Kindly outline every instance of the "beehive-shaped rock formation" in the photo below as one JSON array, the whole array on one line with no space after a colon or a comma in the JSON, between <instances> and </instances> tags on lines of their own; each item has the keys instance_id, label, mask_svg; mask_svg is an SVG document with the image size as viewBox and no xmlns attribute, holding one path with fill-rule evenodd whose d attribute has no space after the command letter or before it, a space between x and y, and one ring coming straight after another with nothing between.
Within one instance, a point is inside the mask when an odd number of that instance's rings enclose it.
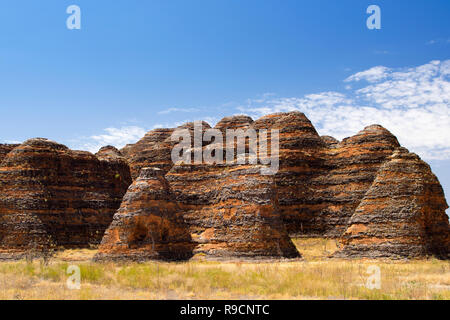
<instances>
[{"instance_id":1,"label":"beehive-shaped rock formation","mask_svg":"<svg viewBox=\"0 0 450 320\"><path fill-rule=\"evenodd\" d=\"M220 169L216 166L190 165L175 166L168 174L167 178L176 195L181 207L185 212L185 220L188 225L194 241L197 245L195 252L202 254L211 259L249 258L253 259L276 258L295 258L300 256L290 239L282 222L277 206L276 192L271 178L261 175L259 166L225 166Z\"/></svg>"},{"instance_id":2,"label":"beehive-shaped rock formation","mask_svg":"<svg viewBox=\"0 0 450 320\"><path fill-rule=\"evenodd\" d=\"M195 251L212 258L231 257L293 257L298 255L285 235L286 230L292 236L340 237L348 227L351 217L356 217L355 210L364 204L366 194L372 186L380 170L400 146L396 138L388 130L378 125L369 126L357 134L340 142L332 137L326 136L320 137L309 120L300 111L265 116L255 121L246 116L225 117L214 127L223 133L224 159L229 151L225 150L228 129L245 131L251 129L268 131L268 146L271 142L271 129L279 130L279 170L272 176L261 176L261 163L251 164L239 164L236 160L243 155L234 150L234 162L222 164L175 164L167 174L167 179L182 210L194 242L198 244ZM445 257L446 238L435 236L433 242L433 253L443 252ZM446 216L438 215L429 219L437 225L447 225ZM201 143L203 150L212 150L220 141ZM444 198L438 195L427 200L430 206L438 204L433 199ZM262 220L253 216L251 212L264 212ZM193 137L193 123L181 127L189 130ZM261 243L255 239L265 239L266 246L258 247ZM249 142L245 140L245 152L249 152ZM210 126L203 123L202 132ZM405 166L413 166L413 162L406 162ZM260 158L262 149L258 149ZM278 245L280 250L274 250Z\"/></svg>"},{"instance_id":3,"label":"beehive-shaped rock formation","mask_svg":"<svg viewBox=\"0 0 450 320\"><path fill-rule=\"evenodd\" d=\"M433 255L442 258L450 258L450 226L445 211L448 207L442 189L437 178L431 171L430 167L417 156L403 148L399 148L380 169L375 180L349 222L350 225L342 237L343 249L336 254L337 257L354 258L413 258Z\"/></svg>"},{"instance_id":4,"label":"beehive-shaped rock formation","mask_svg":"<svg viewBox=\"0 0 450 320\"><path fill-rule=\"evenodd\" d=\"M183 260L192 257L193 244L187 226L183 220L183 213L177 203L164 176L164 171L157 168L142 168L139 176L129 188L118 211L115 215L112 223L106 232L95 260L124 260L143 261L151 259L166 260Z\"/></svg>"},{"instance_id":5,"label":"beehive-shaped rock formation","mask_svg":"<svg viewBox=\"0 0 450 320\"><path fill-rule=\"evenodd\" d=\"M42 248L49 246L72 248L86 247L99 243L105 230L111 222L114 213L120 205L123 195L131 181L127 162L118 160L100 160L89 152L73 151L62 145L52 141L37 138L29 140L9 152L3 160L0 167L0 250L6 258L20 256L23 252L37 247Z\"/></svg>"},{"instance_id":6,"label":"beehive-shaped rock formation","mask_svg":"<svg viewBox=\"0 0 450 320\"><path fill-rule=\"evenodd\" d=\"M122 154L118 149L113 146L105 146L101 148L100 148L98 152L95 154L99 159L104 160L114 161L117 160L123 160L125 159Z\"/></svg>"},{"instance_id":7,"label":"beehive-shaped rock formation","mask_svg":"<svg viewBox=\"0 0 450 320\"><path fill-rule=\"evenodd\" d=\"M329 137L321 138L328 144L325 151L326 169L318 176L313 177L311 185L315 186L316 193L312 196L317 201L316 212L310 222L315 225L317 234L313 233L309 235L339 237L345 230L349 220L373 182L379 169L390 155L400 146L395 136L378 124L367 127L357 134L338 143Z\"/></svg>"},{"instance_id":8,"label":"beehive-shaped rock formation","mask_svg":"<svg viewBox=\"0 0 450 320\"><path fill-rule=\"evenodd\" d=\"M226 134L227 129L237 130L241 129L242 130L247 130L253 123L254 122L252 118L248 116L242 115L238 115L236 116L226 117L220 120L214 127L216 129L220 130L225 138Z\"/></svg>"},{"instance_id":9,"label":"beehive-shaped rock formation","mask_svg":"<svg viewBox=\"0 0 450 320\"><path fill-rule=\"evenodd\" d=\"M154 167L159 168L167 172L172 167L171 156L171 150L173 146L170 139L174 129L156 129L149 132L140 140L136 144L127 146L121 150L122 153L128 161L130 165L131 173L133 180L138 177L141 169L147 167Z\"/></svg>"},{"instance_id":10,"label":"beehive-shaped rock formation","mask_svg":"<svg viewBox=\"0 0 450 320\"><path fill-rule=\"evenodd\" d=\"M116 216L104 238L97 259L129 259L141 261L151 259L182 260L197 254L213 259L295 258L300 256L288 236L319 237L342 237L344 248L335 256L346 257L368 257L409 258L433 255L448 259L450 246L448 217L445 213L447 206L441 186L428 165L416 156L401 148L395 136L379 125L369 126L354 136L339 141L329 136L320 136L305 115L299 112L271 114L254 121L248 116L226 117L215 125L219 135L210 140L201 138L210 125L204 122L188 123L175 129L157 129L149 132L139 141L120 150L111 146L103 147L96 155L86 152L70 150L64 146L45 139L31 139L20 145L0 145L0 257L19 256L31 248L57 246L76 248L98 243L116 211ZM181 132L188 133L191 145L183 151L192 152L191 162L172 161L172 151L178 142L172 138ZM255 130L258 143L256 162L250 162L249 152L252 148L246 130ZM227 129L243 132L245 148L237 150L237 140L228 141ZM200 155L204 156L222 151L224 163L207 163ZM278 159L279 167L270 175L266 175L269 165L263 160ZM270 130L279 130L279 150L272 149L277 133ZM263 148L260 138L267 135L267 149ZM228 142L235 149L225 150Z\"/></svg>"},{"instance_id":11,"label":"beehive-shaped rock formation","mask_svg":"<svg viewBox=\"0 0 450 320\"><path fill-rule=\"evenodd\" d=\"M210 259L226 259L243 258L254 259L277 258L295 258L300 256L290 239L281 218L278 205L278 198L273 177L261 175L262 166L253 164L238 164L235 157L234 162L221 164L179 164L174 166L166 176L180 206L184 211L184 218L189 227L193 240L197 245L193 253L203 254ZM248 117L237 116L223 119L215 128L225 133L226 129L246 129L252 124Z\"/></svg>"},{"instance_id":12,"label":"beehive-shaped rock formation","mask_svg":"<svg viewBox=\"0 0 450 320\"><path fill-rule=\"evenodd\" d=\"M322 185L313 183L314 179L323 175L326 171L325 144L311 123L303 113L297 112L272 114L254 121L253 127L257 130L265 129L270 130L274 129L279 130L279 171L274 175L274 180L277 190L281 215L290 235L295 236L301 235L306 236L317 235L321 233L324 227L315 222L321 208L321 201L317 197L317 191Z\"/></svg>"},{"instance_id":13,"label":"beehive-shaped rock formation","mask_svg":"<svg viewBox=\"0 0 450 320\"><path fill-rule=\"evenodd\" d=\"M194 123L190 122L176 128L177 129L167 128L155 129L149 132L140 140L135 144L128 145L121 150L121 154L128 160L130 167L133 180L138 177L141 169L147 167L159 168L166 173L170 170L173 165L171 157L172 149L177 142L178 141L172 141L172 135L175 130L180 130L187 129L191 134L193 139ZM204 131L211 126L205 122L200 122Z\"/></svg>"}]
</instances>

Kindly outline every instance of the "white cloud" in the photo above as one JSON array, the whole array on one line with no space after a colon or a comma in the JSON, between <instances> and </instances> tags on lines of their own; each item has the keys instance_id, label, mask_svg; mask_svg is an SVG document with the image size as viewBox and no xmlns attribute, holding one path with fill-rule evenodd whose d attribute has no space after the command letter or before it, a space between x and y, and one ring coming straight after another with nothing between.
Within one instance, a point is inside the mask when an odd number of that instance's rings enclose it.
<instances>
[{"instance_id":1,"label":"white cloud","mask_svg":"<svg viewBox=\"0 0 450 320\"><path fill-rule=\"evenodd\" d=\"M254 100L246 106L242 106L238 109L255 117L270 113L297 110L304 112L316 127L320 134L334 136L339 139L353 135L366 126L372 124L381 124L397 136L401 144L428 160L435 159L450 159L450 60L445 61L433 61L421 66L400 70L379 66L354 74L343 81L350 83L366 82L366 86L354 90L348 86L345 94L337 92L325 92L290 98L272 98L259 103Z\"/></svg>"},{"instance_id":2,"label":"white cloud","mask_svg":"<svg viewBox=\"0 0 450 320\"><path fill-rule=\"evenodd\" d=\"M382 66L377 66L372 68L365 71L359 72L351 76L344 80L346 82L358 81L365 80L371 82L373 82L381 80L387 77L390 71L390 69L386 67Z\"/></svg>"},{"instance_id":3,"label":"white cloud","mask_svg":"<svg viewBox=\"0 0 450 320\"><path fill-rule=\"evenodd\" d=\"M344 80L346 84L344 92L329 91L288 98L278 97L271 93L261 95L254 99L248 99L245 104L229 108L226 115L230 116L237 110L241 114L247 114L255 118L271 113L293 111L298 110L305 113L315 126L321 135L330 135L340 139L353 135L367 126L373 124L380 124L396 135L402 145L417 153L427 160L450 160L450 60L445 61L432 61L426 64L412 68L396 69L379 66L354 74ZM144 136L147 130L136 126L126 126L119 128L106 128L104 133L85 138L76 143L77 147L95 152L102 146L110 144L119 148L129 143L134 143ZM216 115L208 113L194 119L177 122L172 124L156 125L152 129L159 127L174 127L199 118L208 122L213 126L219 119ZM173 108L169 112L177 110L194 110Z\"/></svg>"},{"instance_id":4,"label":"white cloud","mask_svg":"<svg viewBox=\"0 0 450 320\"><path fill-rule=\"evenodd\" d=\"M99 135L95 135L85 138L80 139L76 141L73 141L74 148L85 150L95 153L103 146L112 145L120 149L127 144L136 142L144 136L147 131L146 129L136 126L125 126L127 127L115 128L108 128L104 129L105 133Z\"/></svg>"}]
</instances>

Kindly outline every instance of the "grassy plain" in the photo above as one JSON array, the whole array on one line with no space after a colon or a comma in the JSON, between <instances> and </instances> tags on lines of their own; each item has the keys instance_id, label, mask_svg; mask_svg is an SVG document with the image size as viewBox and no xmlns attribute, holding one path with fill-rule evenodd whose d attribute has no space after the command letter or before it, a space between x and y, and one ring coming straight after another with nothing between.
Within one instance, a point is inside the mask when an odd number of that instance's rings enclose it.
<instances>
[{"instance_id":1,"label":"grassy plain","mask_svg":"<svg viewBox=\"0 0 450 320\"><path fill-rule=\"evenodd\" d=\"M303 260L291 262L284 261L251 263L247 262L214 262L197 260L180 263L149 262L141 264L95 263L90 262L90 258L95 254L95 250L67 250L59 253L46 264L39 260L32 261L0 262L0 299L446 299L450 299L450 262L437 260L391 261L358 260L352 261L328 259L329 254L336 250L336 244L333 240L319 239L297 239L293 240L303 255ZM68 278L67 269L71 265L79 266L81 273L81 286L79 290L69 290L66 284ZM381 289L367 289L366 284L369 275L367 271L369 266L378 266L381 272Z\"/></svg>"}]
</instances>

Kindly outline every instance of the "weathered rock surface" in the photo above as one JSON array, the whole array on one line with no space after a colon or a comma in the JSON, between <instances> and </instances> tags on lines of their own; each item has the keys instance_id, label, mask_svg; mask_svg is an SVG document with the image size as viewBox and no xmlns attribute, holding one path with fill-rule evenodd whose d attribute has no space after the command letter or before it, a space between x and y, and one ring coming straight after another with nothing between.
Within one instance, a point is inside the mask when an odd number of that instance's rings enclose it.
<instances>
[{"instance_id":1,"label":"weathered rock surface","mask_svg":"<svg viewBox=\"0 0 450 320\"><path fill-rule=\"evenodd\" d=\"M105 146L101 148L100 148L98 152L94 155L101 160L107 160L111 161L118 160L125 160L125 159L122 154L118 149L113 146Z\"/></svg>"},{"instance_id":2,"label":"weathered rock surface","mask_svg":"<svg viewBox=\"0 0 450 320\"><path fill-rule=\"evenodd\" d=\"M277 129L279 133L279 171L273 176L261 176L261 164L238 164L236 160L243 156L235 151L233 163L219 164L177 164L170 169L170 150L174 144L164 137L164 143L157 139L144 138L141 142L151 153L156 154L155 145L165 144L164 161L157 162L143 155L141 164L158 166L167 173L166 177L174 194L174 199L182 209L184 218L196 247L193 253L201 253L211 258L252 257L295 257L299 255L286 235L312 237L313 236L340 237L358 215L367 197L381 168L392 162L391 156L400 146L396 138L389 131L378 125L369 126L357 134L340 142L329 136L320 137L309 120L299 111L265 116L255 121L246 116L235 116L222 119L215 127L221 131L225 140L227 129L258 130L267 129L270 142L270 130ZM448 224L447 215L429 214L429 225L440 232L433 232L431 249L427 251L445 257L448 244L446 229ZM438 181L429 193L435 193L435 197L428 197L422 205L443 207L438 189ZM139 159L141 152L132 145L126 152L133 155L131 159ZM210 144L203 142L201 148L206 151L221 141L215 141ZM193 124L183 126L193 135ZM400 204L396 208L405 211L408 207L405 200L403 209ZM414 162L406 162L404 166L414 168ZM406 194L404 199L412 199L413 194ZM413 257L416 249L412 249L408 254ZM246 153L250 149L246 140ZM373 255L373 248L366 251ZM353 246L348 245L345 253Z\"/></svg>"},{"instance_id":3,"label":"weathered rock surface","mask_svg":"<svg viewBox=\"0 0 450 320\"><path fill-rule=\"evenodd\" d=\"M211 259L233 259L292 258L301 257L288 236L341 238L345 248L335 256L348 257L382 257L397 258L433 255L448 259L450 242L448 218L444 213L447 206L441 186L427 164L400 146L395 136L379 125L373 125L340 142L329 136L320 136L305 115L299 111L265 116L255 121L245 115L223 118L214 128L220 130L226 143L227 129L240 130L254 129L267 131L269 154L258 149L259 163L248 163L249 140L245 139L245 150L222 151L225 160L230 155L233 161L222 163L172 163L172 150L179 141L172 141L172 135L177 129L191 134L191 151L212 151L221 141L197 141L193 129L201 125L202 134L211 127L205 122L188 123L175 129L158 129L151 131L135 144L128 145L120 151L111 146L103 147L95 156L87 152L75 151L45 139L32 139L20 145L0 145L0 253L5 250L21 252L37 244L44 247L54 244L71 248L98 243L132 180L131 185L104 238L97 259L128 259L140 261L151 259L178 260L187 259L196 253ZM262 175L262 169L269 167L260 161L278 155L279 167L275 175ZM274 129L279 131L279 151L271 155L272 133Z\"/></svg>"},{"instance_id":4,"label":"weathered rock surface","mask_svg":"<svg viewBox=\"0 0 450 320\"><path fill-rule=\"evenodd\" d=\"M300 256L295 247L289 238L279 212L277 195L274 182L272 177L261 175L261 165L237 164L235 152L233 162L221 164L178 164L173 167L166 176L180 206L184 212L184 217L196 246L194 253L202 255L209 259L236 259L296 258ZM253 124L251 118L244 116L226 117L216 125L214 129L219 129L225 138L227 129L247 129ZM204 142L203 149L211 146Z\"/></svg>"},{"instance_id":5,"label":"weathered rock surface","mask_svg":"<svg viewBox=\"0 0 450 320\"><path fill-rule=\"evenodd\" d=\"M396 138L386 129L378 125L373 125L367 127L354 136L345 139L337 144L329 138L325 138L327 145L324 157L326 170L319 175L312 178L311 183L317 191L312 195L317 202L317 212L312 215L311 223L317 228L311 233L307 232L305 234L332 237L340 237L347 227L348 221L372 184L379 169L390 155L400 146Z\"/></svg>"},{"instance_id":6,"label":"weathered rock surface","mask_svg":"<svg viewBox=\"0 0 450 320\"><path fill-rule=\"evenodd\" d=\"M289 234L293 236L311 236L322 232L323 226L317 224L315 220L322 208L320 199L316 198L317 190L323 186L313 184L313 180L326 172L325 144L311 123L302 112L292 112L268 115L257 120L253 123L253 127L257 130L265 129L270 130L279 129L279 169L273 178L277 190L281 215Z\"/></svg>"},{"instance_id":7,"label":"weathered rock surface","mask_svg":"<svg viewBox=\"0 0 450 320\"><path fill-rule=\"evenodd\" d=\"M189 227L193 240L197 245L193 253L205 255L209 259L237 259L295 258L300 256L290 239L282 222L277 204L277 197L271 177L261 175L259 166L229 165L216 166L200 165L177 165L166 176L184 213L184 218Z\"/></svg>"},{"instance_id":8,"label":"weathered rock surface","mask_svg":"<svg viewBox=\"0 0 450 320\"><path fill-rule=\"evenodd\" d=\"M340 237L349 225L349 221L374 182L380 169L400 146L396 138L389 131L378 125L369 126L357 134L340 142L329 136L320 137L309 120L300 111L269 115L255 121L246 116L235 116L222 119L214 128L221 130L225 139L227 129L258 130L267 129L270 142L270 129L279 129L279 170L274 176L261 176L261 164L214 164L176 165L168 172L166 177L182 210L193 240L197 245L194 251L212 258L229 257L298 257L286 235L286 230L290 236L313 236ZM445 239L435 237L434 242L446 247ZM434 221L438 224L446 224L445 215ZM212 148L217 141L211 144L203 143L202 148ZM241 156L236 151L233 156L235 160ZM192 132L193 124L185 126ZM253 212L265 212L254 217ZM246 152L249 146L246 140Z\"/></svg>"},{"instance_id":9,"label":"weathered rock surface","mask_svg":"<svg viewBox=\"0 0 450 320\"><path fill-rule=\"evenodd\" d=\"M354 136L340 142L332 137L326 136L320 137L311 123L302 112L291 112L268 115L253 122L248 119L239 119L239 124L244 123L249 127L258 130L265 129L270 130L279 129L279 169L273 178L277 190L281 215L290 235L307 237L316 236L339 237L346 229L347 223L375 178L376 173L385 160L399 145L398 141L389 131L378 125L369 126Z\"/></svg>"},{"instance_id":10,"label":"weathered rock surface","mask_svg":"<svg viewBox=\"0 0 450 320\"><path fill-rule=\"evenodd\" d=\"M20 146L17 144L0 144L0 164L4 158L5 158L8 153L12 151L15 147Z\"/></svg>"},{"instance_id":11,"label":"weathered rock surface","mask_svg":"<svg viewBox=\"0 0 450 320\"><path fill-rule=\"evenodd\" d=\"M13 257L31 249L52 246L70 248L88 247L99 243L105 230L111 222L114 213L118 208L125 192L131 181L128 164L123 160L100 160L89 152L73 151L62 145L52 141L37 138L28 140L7 154L0 165L0 251L4 257Z\"/></svg>"},{"instance_id":12,"label":"weathered rock surface","mask_svg":"<svg viewBox=\"0 0 450 320\"><path fill-rule=\"evenodd\" d=\"M350 225L342 237L343 249L336 254L337 257L354 258L414 258L433 255L442 258L450 258L450 227L445 210L448 208L441 185L429 166L416 155L403 148L399 148L394 153L380 169L374 182L367 192L350 220Z\"/></svg>"},{"instance_id":13,"label":"weathered rock surface","mask_svg":"<svg viewBox=\"0 0 450 320\"><path fill-rule=\"evenodd\" d=\"M247 130L253 123L254 122L252 118L248 116L242 115L238 115L236 116L226 117L221 120L216 124L214 128L222 131L224 138L226 135L226 130L228 129L239 130L239 129L243 130Z\"/></svg>"},{"instance_id":14,"label":"weathered rock surface","mask_svg":"<svg viewBox=\"0 0 450 320\"><path fill-rule=\"evenodd\" d=\"M177 142L172 140L171 137L174 131L186 129L191 133L192 139L194 136L194 123L190 122L176 128L169 128L155 129L149 132L140 140L135 144L128 145L121 150L121 154L128 160L130 167L133 180L138 177L141 169L147 167L159 168L166 173L170 170L173 165L171 157L171 153L174 146ZM204 131L211 126L205 122L201 122Z\"/></svg>"},{"instance_id":15,"label":"weathered rock surface","mask_svg":"<svg viewBox=\"0 0 450 320\"><path fill-rule=\"evenodd\" d=\"M172 166L171 155L171 151L174 144L169 141L174 129L156 129L149 132L140 140L135 144L127 146L121 150L122 153L129 163L133 180L138 177L141 169L147 167L153 167L161 169L165 172L169 171Z\"/></svg>"},{"instance_id":16,"label":"weathered rock surface","mask_svg":"<svg viewBox=\"0 0 450 320\"><path fill-rule=\"evenodd\" d=\"M118 211L115 215L112 223L106 232L95 258L97 260L126 260L143 261L151 259L170 260L182 260L190 258L194 247L188 228L183 219L183 213L176 201L164 176L164 172L157 168L142 168L139 176L129 188Z\"/></svg>"}]
</instances>

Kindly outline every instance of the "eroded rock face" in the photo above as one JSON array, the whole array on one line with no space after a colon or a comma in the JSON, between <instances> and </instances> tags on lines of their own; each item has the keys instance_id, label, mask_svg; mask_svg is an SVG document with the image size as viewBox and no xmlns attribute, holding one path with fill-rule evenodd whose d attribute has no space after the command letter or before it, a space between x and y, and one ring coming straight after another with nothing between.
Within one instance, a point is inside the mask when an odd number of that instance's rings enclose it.
<instances>
[{"instance_id":1,"label":"eroded rock face","mask_svg":"<svg viewBox=\"0 0 450 320\"><path fill-rule=\"evenodd\" d=\"M289 112L265 116L255 121L245 115L223 118L214 128L221 131L225 140L227 130L266 130L270 142L271 130L279 130L279 170L273 175L263 175L261 162L248 164L249 158L236 150L231 154L232 161L221 164L196 163L186 164L172 162L172 149L179 141L172 141L172 135L176 129L191 133L192 151L211 151L220 141L194 141L194 129L200 123L188 123L175 129L158 129L147 133L143 139L120 150L110 146L102 148L95 156L87 152L73 151L54 142L43 139L32 139L19 146L0 145L0 208L0 248L21 252L37 243L44 247L53 244L73 248L98 243L133 178L135 182L130 187L103 241L97 259L128 259L140 261L151 259L178 260L187 259L196 253L211 259L231 259L292 258L301 257L288 236L319 237L341 237L345 247L337 256L346 257L416 257L430 255L448 258L449 246L448 217L444 214L447 205L440 185L428 166L416 156L401 148L395 136L379 125L369 126L357 134L340 142L329 136L320 136L303 113ZM210 128L209 124L201 122L202 132ZM231 155L224 149L224 159ZM270 156L263 156L259 150L259 159ZM246 151L250 145L246 139ZM239 162L244 156L245 164Z\"/></svg>"},{"instance_id":2,"label":"eroded rock face","mask_svg":"<svg viewBox=\"0 0 450 320\"><path fill-rule=\"evenodd\" d=\"M226 130L228 129L239 130L237 129L247 130L253 123L254 122L252 118L248 116L243 115L239 115L237 116L225 117L216 124L214 128L222 131L224 138L226 135Z\"/></svg>"},{"instance_id":3,"label":"eroded rock face","mask_svg":"<svg viewBox=\"0 0 450 320\"><path fill-rule=\"evenodd\" d=\"M403 148L399 148L394 153L380 169L374 182L367 192L350 220L350 225L342 237L343 249L335 255L338 257L353 258L414 258L434 255L441 258L450 258L450 227L445 210L448 208L441 185L429 166L416 155Z\"/></svg>"},{"instance_id":4,"label":"eroded rock face","mask_svg":"<svg viewBox=\"0 0 450 320\"><path fill-rule=\"evenodd\" d=\"M181 130L185 129L189 131L194 138L194 123L190 122L176 128L170 128L156 129L149 132L140 140L135 144L128 145L121 150L122 155L128 160L130 167L133 180L138 177L141 169L147 167L159 168L166 173L170 170L173 165L171 154L173 148L177 141L172 141L172 135L175 130ZM203 130L210 128L209 124L205 122L201 122Z\"/></svg>"},{"instance_id":5,"label":"eroded rock face","mask_svg":"<svg viewBox=\"0 0 450 320\"><path fill-rule=\"evenodd\" d=\"M5 158L8 153L12 151L15 147L20 146L17 144L0 144L0 164L4 158Z\"/></svg>"},{"instance_id":6,"label":"eroded rock face","mask_svg":"<svg viewBox=\"0 0 450 320\"><path fill-rule=\"evenodd\" d=\"M202 255L209 259L237 259L296 258L300 256L290 239L281 218L278 205L278 199L273 177L261 175L262 166L236 163L237 155L236 151L233 156L234 161L230 163L218 164L177 164L170 170L166 176L180 206L184 212L184 217L196 246L194 253ZM235 116L224 118L214 128L220 130L225 140L227 129L238 130L245 130L252 127L253 122L251 118L244 116ZM203 151L212 146L218 141L214 141L212 145L203 142Z\"/></svg>"},{"instance_id":7,"label":"eroded rock face","mask_svg":"<svg viewBox=\"0 0 450 320\"><path fill-rule=\"evenodd\" d=\"M287 234L278 209L276 191L271 177L261 175L259 166L229 165L214 166L202 165L177 165L166 176L184 213L184 217L196 246L194 253L204 255L209 259L236 259L296 258L300 256Z\"/></svg>"},{"instance_id":8,"label":"eroded rock face","mask_svg":"<svg viewBox=\"0 0 450 320\"><path fill-rule=\"evenodd\" d=\"M0 250L7 258L37 247L42 248L50 246L73 248L87 247L99 243L105 230L111 222L114 213L120 205L123 195L131 181L128 164L123 160L100 160L89 152L73 151L62 145L52 141L38 138L28 140L7 154L0 166Z\"/></svg>"},{"instance_id":9,"label":"eroded rock face","mask_svg":"<svg viewBox=\"0 0 450 320\"><path fill-rule=\"evenodd\" d=\"M143 261L151 259L160 260L180 260L189 259L192 255L193 245L189 231L183 219L183 213L173 195L161 169L155 168L142 168L139 176L129 188L118 211L115 215L112 223L106 232L95 260L124 260Z\"/></svg>"},{"instance_id":10,"label":"eroded rock face","mask_svg":"<svg viewBox=\"0 0 450 320\"><path fill-rule=\"evenodd\" d=\"M235 116L222 119L214 128L221 130L225 139L227 129L258 130L266 129L270 140L270 130L279 129L279 170L275 175L268 177L259 175L260 164L237 164L236 160L241 154L234 153L234 164L210 165L205 164L175 165L167 174L167 179L173 190L176 200L182 209L193 240L197 245L194 253L201 253L213 258L262 256L265 249L267 257L285 256L292 257L297 256L285 236L285 230L292 236L340 237L348 227L349 221L374 182L380 169L400 146L396 138L386 129L378 125L369 126L357 134L340 142L329 136L320 137L309 120L300 111L269 115L255 121L246 116ZM217 140L210 144L202 143L203 150L214 147ZM251 212L264 212L262 220L253 216ZM281 251L276 252L274 243L281 243ZM261 243L255 239L265 239L266 246L258 247ZM192 135L193 124L186 124L184 128L189 128ZM438 238L433 242L443 244L446 240ZM259 235L258 230L264 230L265 237ZM270 224L273 229L265 229ZM281 235L278 239L274 234Z\"/></svg>"},{"instance_id":11,"label":"eroded rock face","mask_svg":"<svg viewBox=\"0 0 450 320\"><path fill-rule=\"evenodd\" d=\"M165 172L169 171L172 166L171 155L173 144L170 139L174 129L156 129L149 132L140 140L135 144L126 146L121 151L129 163L133 180L138 177L141 169L147 167L153 167L161 169Z\"/></svg>"},{"instance_id":12,"label":"eroded rock face","mask_svg":"<svg viewBox=\"0 0 450 320\"><path fill-rule=\"evenodd\" d=\"M354 136L345 139L337 144L329 138L325 138L327 145L324 153L326 170L312 179L311 184L315 187L316 191L313 196L317 202L317 210L310 222L317 227L311 235L338 237L345 231L349 220L373 182L379 169L390 155L400 146L395 136L381 126L373 125L366 128Z\"/></svg>"},{"instance_id":13,"label":"eroded rock face","mask_svg":"<svg viewBox=\"0 0 450 320\"><path fill-rule=\"evenodd\" d=\"M95 155L98 158L101 160L123 160L125 159L122 154L118 149L113 146L105 146L101 148L100 149Z\"/></svg>"},{"instance_id":14,"label":"eroded rock face","mask_svg":"<svg viewBox=\"0 0 450 320\"><path fill-rule=\"evenodd\" d=\"M291 236L310 236L322 233L323 226L317 224L315 220L321 209L321 201L317 197L317 190L324 186L313 183L314 179L324 174L327 168L325 153L326 145L313 126L303 113L297 112L272 114L254 121L253 127L258 130L265 129L279 129L279 169L273 178L277 189L281 216Z\"/></svg>"}]
</instances>

